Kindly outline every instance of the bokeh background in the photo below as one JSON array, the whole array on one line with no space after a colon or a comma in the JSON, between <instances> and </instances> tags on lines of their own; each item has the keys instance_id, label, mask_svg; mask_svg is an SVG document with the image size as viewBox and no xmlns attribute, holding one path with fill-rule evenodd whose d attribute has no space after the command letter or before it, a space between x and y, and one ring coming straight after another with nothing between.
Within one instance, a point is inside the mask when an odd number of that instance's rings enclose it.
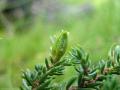
<instances>
[{"instance_id":1,"label":"bokeh background","mask_svg":"<svg viewBox=\"0 0 120 90\"><path fill-rule=\"evenodd\" d=\"M44 62L44 58L49 56L50 48L50 37L54 34L58 32L63 29L68 31L70 32L69 39L69 43L68 50L73 46L77 45L79 44L86 52L90 53L90 58L95 64L98 60L102 59L106 60L108 55L109 48L113 45L117 43L118 45L120 42L120 0L0 0L0 90L19 90L19 88L21 84L21 79L22 71L28 68L33 69L34 65L37 64L43 64ZM65 74L66 75L62 76L62 79L58 79L58 81L68 78L73 74L73 70L71 69L67 69Z\"/></svg>"}]
</instances>

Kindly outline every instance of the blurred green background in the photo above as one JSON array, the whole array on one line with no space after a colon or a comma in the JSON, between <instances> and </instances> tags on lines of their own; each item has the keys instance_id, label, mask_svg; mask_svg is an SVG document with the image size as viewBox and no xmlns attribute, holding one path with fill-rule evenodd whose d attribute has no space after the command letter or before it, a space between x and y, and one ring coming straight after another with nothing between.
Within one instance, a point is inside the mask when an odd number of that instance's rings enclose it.
<instances>
[{"instance_id":1,"label":"blurred green background","mask_svg":"<svg viewBox=\"0 0 120 90\"><path fill-rule=\"evenodd\" d=\"M40 63L38 64L43 64L44 62L44 58L49 56L50 48L50 37L54 34L58 32L63 29L69 31L70 33L69 38L69 42L68 51L72 45L73 46L74 46L79 44L86 52L90 53L90 57L92 61L96 63L98 59L99 60L103 58L103 59L107 59L108 52L110 47L115 44L120 42L120 0L0 0L0 90L19 90L19 87L21 83L21 79L22 71L28 68L33 69L34 65ZM66 74L62 77L62 79L67 77L68 78L73 74L73 70L69 69Z\"/></svg>"}]
</instances>

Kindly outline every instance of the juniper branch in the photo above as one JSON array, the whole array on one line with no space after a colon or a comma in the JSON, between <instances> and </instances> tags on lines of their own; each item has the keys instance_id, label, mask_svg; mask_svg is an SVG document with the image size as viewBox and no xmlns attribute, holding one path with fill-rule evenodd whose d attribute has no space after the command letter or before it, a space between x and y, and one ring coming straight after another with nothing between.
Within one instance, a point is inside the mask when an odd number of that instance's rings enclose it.
<instances>
[{"instance_id":1,"label":"juniper branch","mask_svg":"<svg viewBox=\"0 0 120 90\"><path fill-rule=\"evenodd\" d=\"M55 37L55 39L51 48L51 56L50 54L49 58L45 58L45 66L41 65L35 65L35 67L33 71L28 70L24 72L23 73L23 82L21 88L21 90L106 90L106 88L111 88L111 90L118 90L120 89L120 85L119 85L115 83L119 83L112 77L117 76L117 78L120 74L120 46L118 45L112 47L109 53L108 58L107 60L100 60L98 64L93 64L91 59L90 61L89 54L85 52L82 48L78 47L71 48L73 49L67 54L65 54L66 52L68 40L67 33L66 31L62 31L60 34ZM56 76L63 75L64 73L65 66L73 66L75 70L78 74L73 77L72 76L69 80L62 83L54 83L53 81ZM109 79L112 82L108 82Z\"/></svg>"}]
</instances>

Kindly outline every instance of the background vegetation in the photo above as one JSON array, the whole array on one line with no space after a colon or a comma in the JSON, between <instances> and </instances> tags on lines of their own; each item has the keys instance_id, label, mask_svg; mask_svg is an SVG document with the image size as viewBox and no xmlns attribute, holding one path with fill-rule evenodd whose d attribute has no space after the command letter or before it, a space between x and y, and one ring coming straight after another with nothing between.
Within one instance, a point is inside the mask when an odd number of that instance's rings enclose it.
<instances>
[{"instance_id":1,"label":"background vegetation","mask_svg":"<svg viewBox=\"0 0 120 90\"><path fill-rule=\"evenodd\" d=\"M43 63L45 58L49 53L50 40L50 36L62 29L66 30L70 32L69 45L69 49L71 45L76 45L78 44L88 52L90 53L90 57L95 63L103 57L106 57L108 52L109 48L116 43L120 43L120 10L120 1L118 0L63 0L57 1L51 0L52 1L44 0L44 6L36 8L41 8L42 11L37 11L35 7L36 12L29 13L26 14L19 17L20 13L19 14L14 16L12 11L12 14L4 8L8 6L7 5L3 5L4 2L0 1L0 56L0 90L8 90L8 88L11 90L17 90L19 87L21 83L21 71L27 68L33 68L33 66L37 63ZM67 77L73 74L71 68L67 70L67 73L61 78L69 78ZM30 8L33 4L35 2L30 2L27 8ZM10 4L12 6L16 4ZM58 79L58 81L61 81L61 79ZM14 2L17 0L13 0ZM29 11L29 9L26 10ZM24 0L27 1L29 0Z\"/></svg>"}]
</instances>

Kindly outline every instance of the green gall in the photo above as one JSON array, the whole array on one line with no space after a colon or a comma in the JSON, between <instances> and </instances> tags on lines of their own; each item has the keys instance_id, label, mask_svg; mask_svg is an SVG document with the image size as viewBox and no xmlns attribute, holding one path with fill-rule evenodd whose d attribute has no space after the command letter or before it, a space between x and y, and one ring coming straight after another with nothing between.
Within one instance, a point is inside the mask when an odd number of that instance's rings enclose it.
<instances>
[{"instance_id":1,"label":"green gall","mask_svg":"<svg viewBox=\"0 0 120 90\"><path fill-rule=\"evenodd\" d=\"M54 63L60 60L63 55L65 54L68 42L68 32L64 31L62 31L56 38L56 40L53 45L52 48L51 54L53 55L51 55Z\"/></svg>"}]
</instances>

